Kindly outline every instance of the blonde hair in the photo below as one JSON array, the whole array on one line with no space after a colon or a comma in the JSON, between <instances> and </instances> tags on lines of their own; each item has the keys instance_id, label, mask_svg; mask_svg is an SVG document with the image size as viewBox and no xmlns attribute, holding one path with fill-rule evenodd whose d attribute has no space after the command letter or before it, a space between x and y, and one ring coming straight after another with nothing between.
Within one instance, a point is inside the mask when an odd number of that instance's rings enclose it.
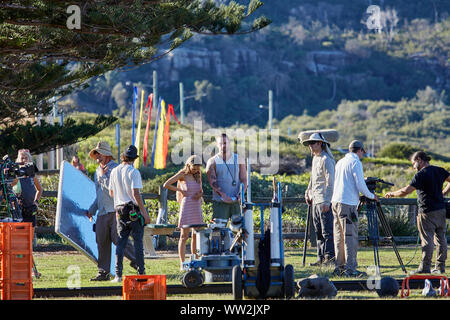
<instances>
[{"instance_id":1,"label":"blonde hair","mask_svg":"<svg viewBox=\"0 0 450 320\"><path fill-rule=\"evenodd\" d=\"M27 162L33 162L33 159L31 154L29 150L27 149L20 149L18 152L17 159L16 157L16 162L20 162L20 156L22 155L26 157L27 159L26 163Z\"/></svg>"},{"instance_id":2,"label":"blonde hair","mask_svg":"<svg viewBox=\"0 0 450 320\"><path fill-rule=\"evenodd\" d=\"M185 174L192 174L195 180L199 183L200 181L201 176L201 172L193 173L192 172L192 167L196 165L202 166L202 161L200 157L196 155L192 155L187 159L183 168L183 169L179 170Z\"/></svg>"}]
</instances>

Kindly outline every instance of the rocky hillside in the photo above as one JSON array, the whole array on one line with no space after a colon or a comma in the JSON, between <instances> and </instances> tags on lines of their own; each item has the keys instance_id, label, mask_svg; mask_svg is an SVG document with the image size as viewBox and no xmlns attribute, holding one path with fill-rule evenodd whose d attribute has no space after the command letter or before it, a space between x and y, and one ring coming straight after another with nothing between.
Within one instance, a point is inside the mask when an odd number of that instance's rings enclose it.
<instances>
[{"instance_id":1,"label":"rocky hillside","mask_svg":"<svg viewBox=\"0 0 450 320\"><path fill-rule=\"evenodd\" d=\"M90 87L70 96L62 104L68 111L75 107L79 111L125 115L131 108L132 85L136 84L148 92L151 88L153 70L158 70L159 94L179 112L179 82L183 82L185 90L187 121L202 119L213 126L228 126L236 123L265 126L267 121L268 90L273 90L274 117L280 120L290 115L315 114L328 109L335 109L344 100L374 100L399 101L415 97L418 91L428 86L441 93L446 104L450 101L445 92L450 92L449 35L450 26L449 7L447 1L388 1L344 0L328 1L294 0L287 1L265 0L261 11L274 22L260 32L242 36L208 36L196 35L184 45L151 64L112 72L90 81ZM366 10L370 4L381 6L380 22L382 27L380 34L368 28Z\"/></svg>"}]
</instances>

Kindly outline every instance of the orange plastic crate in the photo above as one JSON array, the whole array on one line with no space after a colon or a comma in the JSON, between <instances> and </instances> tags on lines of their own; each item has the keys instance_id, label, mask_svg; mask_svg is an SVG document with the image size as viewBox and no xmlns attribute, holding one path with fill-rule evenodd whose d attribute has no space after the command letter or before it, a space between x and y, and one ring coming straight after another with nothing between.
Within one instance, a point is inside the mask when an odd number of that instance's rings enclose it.
<instances>
[{"instance_id":1,"label":"orange plastic crate","mask_svg":"<svg viewBox=\"0 0 450 320\"><path fill-rule=\"evenodd\" d=\"M2 222L0 225L0 251L3 253L20 253L31 254L32 252L33 228L31 223L27 222L23 223L13 222Z\"/></svg>"},{"instance_id":2,"label":"orange plastic crate","mask_svg":"<svg viewBox=\"0 0 450 320\"><path fill-rule=\"evenodd\" d=\"M33 296L33 288L32 281L26 280L20 280L8 281L0 280L0 292L1 300L32 300Z\"/></svg>"},{"instance_id":3,"label":"orange plastic crate","mask_svg":"<svg viewBox=\"0 0 450 320\"><path fill-rule=\"evenodd\" d=\"M123 280L123 300L166 300L166 295L167 291L166 284L166 275L137 275L135 276L125 276Z\"/></svg>"},{"instance_id":4,"label":"orange plastic crate","mask_svg":"<svg viewBox=\"0 0 450 320\"><path fill-rule=\"evenodd\" d=\"M0 254L0 280L32 280L32 264L33 262L31 254L13 253L7 254Z\"/></svg>"}]
</instances>

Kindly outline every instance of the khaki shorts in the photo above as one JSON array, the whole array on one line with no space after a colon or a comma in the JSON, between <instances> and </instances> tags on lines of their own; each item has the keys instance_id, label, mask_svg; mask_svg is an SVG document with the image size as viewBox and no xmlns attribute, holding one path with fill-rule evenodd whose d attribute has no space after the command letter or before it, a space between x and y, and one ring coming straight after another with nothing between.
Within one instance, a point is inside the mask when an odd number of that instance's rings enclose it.
<instances>
[{"instance_id":1,"label":"khaki shorts","mask_svg":"<svg viewBox=\"0 0 450 320\"><path fill-rule=\"evenodd\" d=\"M231 203L227 203L219 201L213 201L212 204L213 213L212 217L213 219L215 218L222 219L226 220L231 218L231 216L240 214L240 204L237 202Z\"/></svg>"}]
</instances>

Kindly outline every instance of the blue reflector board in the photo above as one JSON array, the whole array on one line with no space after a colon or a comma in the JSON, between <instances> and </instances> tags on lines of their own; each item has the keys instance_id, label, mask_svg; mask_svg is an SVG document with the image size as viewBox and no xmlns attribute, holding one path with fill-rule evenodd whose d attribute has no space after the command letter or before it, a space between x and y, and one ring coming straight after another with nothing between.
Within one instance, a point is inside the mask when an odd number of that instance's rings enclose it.
<instances>
[{"instance_id":1,"label":"blue reflector board","mask_svg":"<svg viewBox=\"0 0 450 320\"><path fill-rule=\"evenodd\" d=\"M71 245L91 260L96 264L98 260L98 252L96 240L96 235L93 228L97 214L91 222L86 215L86 211L96 202L96 190L94 182L88 177L69 163L64 160L61 164L58 192L57 205L55 224L55 232L64 239L68 241ZM115 275L115 245L112 243L110 275Z\"/></svg>"}]
</instances>

